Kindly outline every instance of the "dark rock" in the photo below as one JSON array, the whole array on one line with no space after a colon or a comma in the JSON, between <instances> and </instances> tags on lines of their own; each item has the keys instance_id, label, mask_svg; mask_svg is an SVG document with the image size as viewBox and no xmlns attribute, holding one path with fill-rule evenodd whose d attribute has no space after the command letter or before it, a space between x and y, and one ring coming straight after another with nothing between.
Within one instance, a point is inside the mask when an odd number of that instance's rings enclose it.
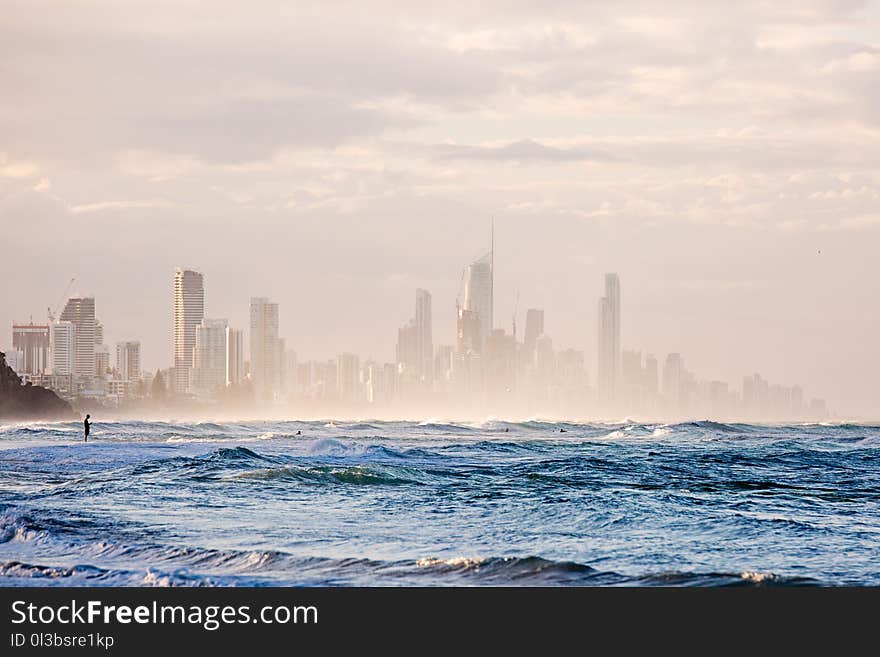
<instances>
[{"instance_id":1,"label":"dark rock","mask_svg":"<svg viewBox=\"0 0 880 657\"><path fill-rule=\"evenodd\" d=\"M18 420L59 420L78 419L69 403L63 400L53 391L39 386L34 386L29 383L23 384L21 379L11 367L7 365L5 354L0 351L0 418Z\"/></svg>"}]
</instances>

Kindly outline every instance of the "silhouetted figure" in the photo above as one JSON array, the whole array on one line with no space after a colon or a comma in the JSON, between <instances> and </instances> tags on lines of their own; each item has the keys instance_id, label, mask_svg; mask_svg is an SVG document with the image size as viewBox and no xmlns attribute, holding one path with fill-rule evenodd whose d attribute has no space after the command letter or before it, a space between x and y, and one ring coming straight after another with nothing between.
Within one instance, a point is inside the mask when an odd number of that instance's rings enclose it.
<instances>
[{"instance_id":1,"label":"silhouetted figure","mask_svg":"<svg viewBox=\"0 0 880 657\"><path fill-rule=\"evenodd\" d=\"M300 430L299 429L296 433L296 435L302 435L302 431Z\"/></svg>"},{"instance_id":2,"label":"silhouetted figure","mask_svg":"<svg viewBox=\"0 0 880 657\"><path fill-rule=\"evenodd\" d=\"M563 428L561 428L560 431L560 433L564 433L567 431Z\"/></svg>"},{"instance_id":3,"label":"silhouetted figure","mask_svg":"<svg viewBox=\"0 0 880 657\"><path fill-rule=\"evenodd\" d=\"M505 427L505 432L509 432L509 427Z\"/></svg>"},{"instance_id":4,"label":"silhouetted figure","mask_svg":"<svg viewBox=\"0 0 880 657\"><path fill-rule=\"evenodd\" d=\"M91 424L89 421L90 416L91 415L87 414L83 422L84 436L84 442L87 442L90 431Z\"/></svg>"}]
</instances>

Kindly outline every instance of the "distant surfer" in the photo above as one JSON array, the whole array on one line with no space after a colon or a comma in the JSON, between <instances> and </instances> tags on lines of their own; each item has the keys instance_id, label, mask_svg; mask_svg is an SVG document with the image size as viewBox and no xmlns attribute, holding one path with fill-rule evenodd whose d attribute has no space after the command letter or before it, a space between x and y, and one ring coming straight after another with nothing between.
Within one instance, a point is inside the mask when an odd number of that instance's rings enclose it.
<instances>
[{"instance_id":1,"label":"distant surfer","mask_svg":"<svg viewBox=\"0 0 880 657\"><path fill-rule=\"evenodd\" d=\"M560 433L564 433L567 431L563 428L560 428Z\"/></svg>"},{"instance_id":2,"label":"distant surfer","mask_svg":"<svg viewBox=\"0 0 880 657\"><path fill-rule=\"evenodd\" d=\"M296 435L302 435L301 429L300 431L299 429L296 433Z\"/></svg>"},{"instance_id":3,"label":"distant surfer","mask_svg":"<svg viewBox=\"0 0 880 657\"><path fill-rule=\"evenodd\" d=\"M84 442L87 442L90 431L91 422L89 422L90 414L87 414L83 422L84 438Z\"/></svg>"}]
</instances>

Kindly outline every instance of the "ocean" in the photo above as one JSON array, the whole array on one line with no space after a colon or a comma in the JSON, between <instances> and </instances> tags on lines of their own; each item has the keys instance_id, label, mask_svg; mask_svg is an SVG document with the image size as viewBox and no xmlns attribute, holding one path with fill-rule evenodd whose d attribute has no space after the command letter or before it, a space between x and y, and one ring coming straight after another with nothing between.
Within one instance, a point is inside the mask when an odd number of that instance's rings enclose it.
<instances>
[{"instance_id":1,"label":"ocean","mask_svg":"<svg viewBox=\"0 0 880 657\"><path fill-rule=\"evenodd\" d=\"M591 424L487 421L480 423L405 422L96 422L89 443L82 444L80 423L0 424L0 585L9 586L450 586L697 586L880 585L880 427L849 424L761 425L692 422L676 424Z\"/></svg>"}]
</instances>

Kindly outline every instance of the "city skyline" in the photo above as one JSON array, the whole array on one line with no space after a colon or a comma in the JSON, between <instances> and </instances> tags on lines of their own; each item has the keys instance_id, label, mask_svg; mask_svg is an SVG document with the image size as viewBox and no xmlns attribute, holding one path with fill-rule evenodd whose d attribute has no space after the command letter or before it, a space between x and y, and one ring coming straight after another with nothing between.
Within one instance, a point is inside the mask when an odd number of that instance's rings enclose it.
<instances>
[{"instance_id":1,"label":"city skyline","mask_svg":"<svg viewBox=\"0 0 880 657\"><path fill-rule=\"evenodd\" d=\"M756 372L743 376L741 389L727 381L702 378L686 367L681 353L667 353L661 374L655 354L621 347L621 283L617 273L606 273L597 306L598 337L592 386L586 353L557 343L545 331L544 308L525 309L525 334L520 341L515 313L509 330L494 325L494 226L488 253L464 267L455 315L457 330L455 345L433 344L432 295L427 289L415 289L415 315L398 330L394 361L382 363L344 350L328 361L300 359L280 335L280 305L263 296L250 298L249 362L242 362L242 332L230 326L227 319L207 319L204 273L176 266L173 278L172 358L163 385L174 398L216 402L222 389L249 381L251 403L290 407L301 413L330 408L343 413L365 411L364 402L383 413L429 412L527 414L531 412L559 417L607 417L617 414L642 418L707 417L726 419L824 419L829 414L825 399L806 398L801 385L772 383ZM12 341L24 350L10 352L14 368L40 385L47 385L70 397L83 396L120 402L143 397L154 384L152 372L141 381L141 342L117 341L115 367L111 372L109 349L104 343L104 325L96 316L95 298L70 296L61 315L48 326L12 324ZM47 361L42 336L50 336ZM40 370L39 363L51 363L50 370ZM47 319L55 319L50 307Z\"/></svg>"}]
</instances>

